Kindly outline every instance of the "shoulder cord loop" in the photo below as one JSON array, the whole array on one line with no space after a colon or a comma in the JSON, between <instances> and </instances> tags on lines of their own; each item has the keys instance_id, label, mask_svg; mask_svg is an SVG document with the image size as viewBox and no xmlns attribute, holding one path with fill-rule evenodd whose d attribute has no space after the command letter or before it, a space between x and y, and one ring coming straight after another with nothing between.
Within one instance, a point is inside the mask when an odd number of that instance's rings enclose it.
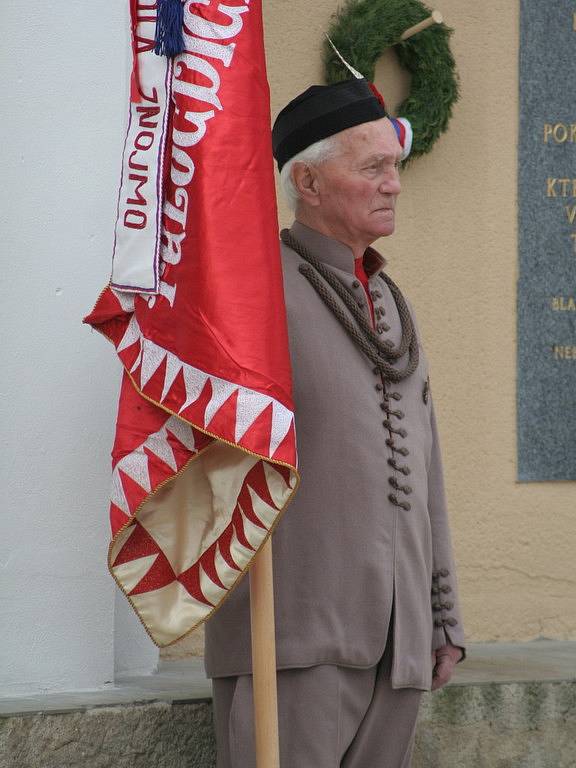
<instances>
[{"instance_id":1,"label":"shoulder cord loop","mask_svg":"<svg viewBox=\"0 0 576 768\"><path fill-rule=\"evenodd\" d=\"M402 335L400 344L396 348L391 341L381 341L374 332L349 291L331 271L304 246L294 238L287 228L281 231L281 241L301 256L308 263L299 265L299 271L308 279L312 286L362 352L369 358L385 379L396 382L408 377L416 370L419 360L418 342L409 309L399 288L385 272L379 273L390 289L395 301L401 321ZM398 360L408 349L409 359L404 369L400 370L393 367L389 361ZM336 301L328 286L338 295L352 315L357 324L351 321L348 315Z\"/></svg>"}]
</instances>

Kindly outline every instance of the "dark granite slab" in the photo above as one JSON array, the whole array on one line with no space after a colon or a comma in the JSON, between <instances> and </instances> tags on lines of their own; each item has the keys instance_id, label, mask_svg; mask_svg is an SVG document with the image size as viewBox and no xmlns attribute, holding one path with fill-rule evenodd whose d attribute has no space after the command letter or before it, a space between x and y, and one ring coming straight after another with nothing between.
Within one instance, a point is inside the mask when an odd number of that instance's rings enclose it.
<instances>
[{"instance_id":1,"label":"dark granite slab","mask_svg":"<svg viewBox=\"0 0 576 768\"><path fill-rule=\"evenodd\" d=\"M520 88L518 197L519 217L518 345L517 414L518 444L518 481L576 480L576 28L576 3L572 0L557 0L553 3L544 3L539 0L521 0L519 81Z\"/></svg>"}]
</instances>

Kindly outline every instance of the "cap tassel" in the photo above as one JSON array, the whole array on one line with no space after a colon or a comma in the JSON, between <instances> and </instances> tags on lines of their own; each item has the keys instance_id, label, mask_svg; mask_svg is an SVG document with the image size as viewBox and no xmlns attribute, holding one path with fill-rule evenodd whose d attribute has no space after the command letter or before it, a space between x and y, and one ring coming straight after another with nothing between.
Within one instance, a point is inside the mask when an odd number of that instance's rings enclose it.
<instances>
[{"instance_id":1,"label":"cap tassel","mask_svg":"<svg viewBox=\"0 0 576 768\"><path fill-rule=\"evenodd\" d=\"M138 14L137 7L137 0L130 0L131 36L132 60L132 68L130 82L130 101L133 103L140 103L141 99L140 84L137 37L137 18Z\"/></svg>"},{"instance_id":2,"label":"cap tassel","mask_svg":"<svg viewBox=\"0 0 576 768\"><path fill-rule=\"evenodd\" d=\"M365 77L355 69L347 62L331 40L327 33L324 34L336 54L345 66L351 73L356 79L362 79Z\"/></svg>"},{"instance_id":3,"label":"cap tassel","mask_svg":"<svg viewBox=\"0 0 576 768\"><path fill-rule=\"evenodd\" d=\"M183 52L184 48L183 31L183 5L182 0L157 0L157 14L155 44L155 54L169 57L173 57Z\"/></svg>"}]
</instances>

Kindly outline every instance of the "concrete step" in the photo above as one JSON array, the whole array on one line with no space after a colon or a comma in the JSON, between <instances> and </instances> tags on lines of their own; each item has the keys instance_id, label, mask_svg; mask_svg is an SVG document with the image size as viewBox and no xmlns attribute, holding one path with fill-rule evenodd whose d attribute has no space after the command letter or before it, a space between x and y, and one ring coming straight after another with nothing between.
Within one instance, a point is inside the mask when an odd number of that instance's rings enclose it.
<instances>
[{"instance_id":1,"label":"concrete step","mask_svg":"<svg viewBox=\"0 0 576 768\"><path fill-rule=\"evenodd\" d=\"M97 690L45 692L27 696L0 697L0 768L211 768L215 765L210 682L204 678L202 659L191 659L164 663L157 674L145 677L120 677L115 684ZM419 719L413 768L576 768L576 642L543 640L520 644L470 644L466 661L457 667L453 681L442 690L424 695Z\"/></svg>"}]
</instances>

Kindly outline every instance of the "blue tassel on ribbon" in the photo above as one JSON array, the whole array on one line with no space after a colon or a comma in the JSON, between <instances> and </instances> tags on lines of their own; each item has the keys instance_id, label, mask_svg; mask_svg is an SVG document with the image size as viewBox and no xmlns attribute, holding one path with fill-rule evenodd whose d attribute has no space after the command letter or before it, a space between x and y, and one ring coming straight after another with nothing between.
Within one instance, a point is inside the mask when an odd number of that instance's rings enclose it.
<instances>
[{"instance_id":1,"label":"blue tassel on ribbon","mask_svg":"<svg viewBox=\"0 0 576 768\"><path fill-rule=\"evenodd\" d=\"M169 57L173 57L179 54L184 50L183 29L183 5L182 0L157 0L157 14L155 44L155 54Z\"/></svg>"}]
</instances>

